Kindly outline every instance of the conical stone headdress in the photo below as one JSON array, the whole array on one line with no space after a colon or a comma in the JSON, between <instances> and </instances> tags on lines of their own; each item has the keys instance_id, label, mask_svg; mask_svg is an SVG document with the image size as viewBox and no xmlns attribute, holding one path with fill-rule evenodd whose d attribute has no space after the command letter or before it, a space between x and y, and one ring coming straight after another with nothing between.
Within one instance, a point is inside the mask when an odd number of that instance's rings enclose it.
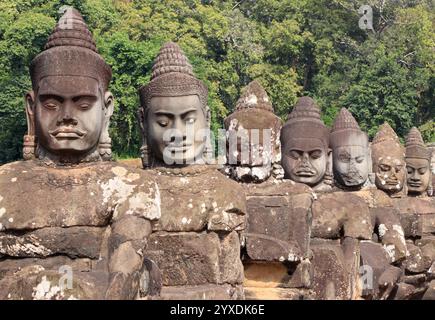
<instances>
[{"instance_id":1,"label":"conical stone headdress","mask_svg":"<svg viewBox=\"0 0 435 320\"><path fill-rule=\"evenodd\" d=\"M267 128L276 129L274 133L278 134L282 124L281 119L274 114L273 107L267 94L263 87L258 82L254 80L247 85L242 91L241 95L237 102L234 112L224 120L226 129L229 128L231 120L242 117L245 119L244 129L250 129Z\"/></svg>"},{"instance_id":2,"label":"conical stone headdress","mask_svg":"<svg viewBox=\"0 0 435 320\"><path fill-rule=\"evenodd\" d=\"M361 130L357 122L351 113L345 108L341 108L341 109L335 120L331 131L330 140L331 147L334 148L339 146L352 145L364 145L368 146L368 137L366 133Z\"/></svg>"},{"instance_id":3,"label":"conical stone headdress","mask_svg":"<svg viewBox=\"0 0 435 320\"><path fill-rule=\"evenodd\" d=\"M242 93L236 104L235 111L240 111L246 109L252 108L264 110L271 112L274 112L273 107L268 96L266 92L260 83L255 80L249 83L242 91Z\"/></svg>"},{"instance_id":4,"label":"conical stone headdress","mask_svg":"<svg viewBox=\"0 0 435 320\"><path fill-rule=\"evenodd\" d=\"M430 161L431 157L431 153L427 147L425 145L420 132L416 127L413 127L409 132L406 138L406 144L405 142L406 152L406 158L417 158L424 159Z\"/></svg>"},{"instance_id":5,"label":"conical stone headdress","mask_svg":"<svg viewBox=\"0 0 435 320\"><path fill-rule=\"evenodd\" d=\"M154 62L151 79L150 83L140 88L139 92L140 94L141 104L144 109L147 108L152 97L165 96L175 97L173 96L198 95L206 115L208 113L207 100L208 90L204 83L195 77L191 65L181 49L176 43L169 42L164 44Z\"/></svg>"},{"instance_id":6,"label":"conical stone headdress","mask_svg":"<svg viewBox=\"0 0 435 320\"><path fill-rule=\"evenodd\" d=\"M320 140L327 150L329 144L329 134L330 130L326 126L321 119L320 114L320 108L315 103L313 99L309 97L300 97L289 115L287 122L283 125L281 136L281 143L285 143L284 139L292 139L303 138Z\"/></svg>"},{"instance_id":7,"label":"conical stone headdress","mask_svg":"<svg viewBox=\"0 0 435 320\"><path fill-rule=\"evenodd\" d=\"M373 140L371 145L372 151L372 160L374 167L382 157L389 157L393 158L404 159L404 149L400 142L399 138L395 132L387 122L380 126L378 131ZM376 168L373 168L373 171L376 172Z\"/></svg>"},{"instance_id":8,"label":"conical stone headdress","mask_svg":"<svg viewBox=\"0 0 435 320\"><path fill-rule=\"evenodd\" d=\"M45 50L35 57L31 63L30 68L30 73L34 90L36 90L41 79L47 76L84 76L94 78L99 81L104 90L107 90L109 84L112 76L111 68L98 53L92 35L88 29L80 13L75 9L70 7L66 11L57 24L45 47Z\"/></svg>"}]
</instances>

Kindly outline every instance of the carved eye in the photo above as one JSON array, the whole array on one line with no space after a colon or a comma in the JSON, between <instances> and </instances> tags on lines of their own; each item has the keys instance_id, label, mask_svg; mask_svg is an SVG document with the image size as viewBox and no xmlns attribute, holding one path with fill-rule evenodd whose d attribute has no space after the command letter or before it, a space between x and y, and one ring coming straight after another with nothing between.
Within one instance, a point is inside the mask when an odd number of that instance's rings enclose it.
<instances>
[{"instance_id":1,"label":"carved eye","mask_svg":"<svg viewBox=\"0 0 435 320\"><path fill-rule=\"evenodd\" d=\"M411 167L407 167L407 170L408 174L412 174L413 173L413 169Z\"/></svg>"},{"instance_id":2,"label":"carved eye","mask_svg":"<svg viewBox=\"0 0 435 320\"><path fill-rule=\"evenodd\" d=\"M355 158L356 162L358 163L362 163L364 159L364 156L359 156Z\"/></svg>"},{"instance_id":3,"label":"carved eye","mask_svg":"<svg viewBox=\"0 0 435 320\"><path fill-rule=\"evenodd\" d=\"M87 110L91 108L91 104L87 103L81 103L79 106L79 108L83 110Z\"/></svg>"},{"instance_id":4,"label":"carved eye","mask_svg":"<svg viewBox=\"0 0 435 320\"><path fill-rule=\"evenodd\" d=\"M404 166L399 165L395 167L395 172L397 173L401 171L403 167Z\"/></svg>"},{"instance_id":5,"label":"carved eye","mask_svg":"<svg viewBox=\"0 0 435 320\"><path fill-rule=\"evenodd\" d=\"M338 158L340 162L347 163L351 160L350 159L349 155L345 154L339 154Z\"/></svg>"},{"instance_id":6,"label":"carved eye","mask_svg":"<svg viewBox=\"0 0 435 320\"><path fill-rule=\"evenodd\" d=\"M294 159L298 160L301 156L301 152L300 152L296 150L290 150L289 155L291 157Z\"/></svg>"},{"instance_id":7,"label":"carved eye","mask_svg":"<svg viewBox=\"0 0 435 320\"><path fill-rule=\"evenodd\" d=\"M310 157L313 159L317 159L321 157L322 155L322 151L320 150L316 150L311 152L310 153Z\"/></svg>"},{"instance_id":8,"label":"carved eye","mask_svg":"<svg viewBox=\"0 0 435 320\"><path fill-rule=\"evenodd\" d=\"M196 120L195 118L191 117L192 118L187 118L186 121L187 124L194 124Z\"/></svg>"},{"instance_id":9,"label":"carved eye","mask_svg":"<svg viewBox=\"0 0 435 320\"><path fill-rule=\"evenodd\" d=\"M43 106L48 109L50 110L54 110L58 109L58 105L57 105L53 103L45 103Z\"/></svg>"},{"instance_id":10,"label":"carved eye","mask_svg":"<svg viewBox=\"0 0 435 320\"><path fill-rule=\"evenodd\" d=\"M161 119L157 120L157 123L162 127L166 127L169 123L169 121Z\"/></svg>"},{"instance_id":11,"label":"carved eye","mask_svg":"<svg viewBox=\"0 0 435 320\"><path fill-rule=\"evenodd\" d=\"M382 164L380 166L379 164L379 168L381 169L381 171L387 172L391 170L391 167L388 165Z\"/></svg>"},{"instance_id":12,"label":"carved eye","mask_svg":"<svg viewBox=\"0 0 435 320\"><path fill-rule=\"evenodd\" d=\"M427 167L421 167L423 168L419 168L418 171L420 175L422 175L426 173L427 169Z\"/></svg>"}]
</instances>

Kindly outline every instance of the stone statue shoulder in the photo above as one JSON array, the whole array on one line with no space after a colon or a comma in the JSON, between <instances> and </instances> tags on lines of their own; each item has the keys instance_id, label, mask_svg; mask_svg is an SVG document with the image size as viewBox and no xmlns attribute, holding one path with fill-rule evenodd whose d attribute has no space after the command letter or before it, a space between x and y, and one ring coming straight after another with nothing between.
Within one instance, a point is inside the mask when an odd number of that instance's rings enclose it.
<instances>
[{"instance_id":1,"label":"stone statue shoulder","mask_svg":"<svg viewBox=\"0 0 435 320\"><path fill-rule=\"evenodd\" d=\"M74 167L60 167L54 168L43 165L38 161L20 161L0 166L0 230L31 230L49 227L59 227L90 226L99 227L108 225L112 219L118 218L124 214L139 214L150 219L156 219L160 215L159 206L159 192L150 176L141 170L130 168L114 162L101 162L78 165Z\"/></svg>"},{"instance_id":2,"label":"stone statue shoulder","mask_svg":"<svg viewBox=\"0 0 435 320\"><path fill-rule=\"evenodd\" d=\"M161 219L154 224L153 229L156 231L185 232L189 231L220 230L226 231L239 230L243 228L246 210L246 202L243 187L219 172L215 166L197 165L181 169L173 168L156 168L149 171L154 174L160 189L161 199Z\"/></svg>"}]
</instances>

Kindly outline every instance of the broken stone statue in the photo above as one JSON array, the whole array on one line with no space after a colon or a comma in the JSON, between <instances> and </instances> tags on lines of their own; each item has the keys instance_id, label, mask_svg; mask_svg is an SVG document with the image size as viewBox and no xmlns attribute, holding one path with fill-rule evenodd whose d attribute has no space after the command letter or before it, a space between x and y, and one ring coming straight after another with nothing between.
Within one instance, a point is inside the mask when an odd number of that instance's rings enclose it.
<instances>
[{"instance_id":1,"label":"broken stone statue","mask_svg":"<svg viewBox=\"0 0 435 320\"><path fill-rule=\"evenodd\" d=\"M350 112L346 108L342 108L339 113L334 122L330 137L330 145L333 155L333 172L336 185L342 189L349 190L358 190L365 184L367 180L372 167L371 162L371 157L368 138L367 134L361 130L358 124Z\"/></svg>"},{"instance_id":2,"label":"broken stone statue","mask_svg":"<svg viewBox=\"0 0 435 320\"><path fill-rule=\"evenodd\" d=\"M308 248L310 229L310 209L312 197L310 188L302 184L297 184L289 180L283 180L283 169L279 164L281 156L280 142L279 138L282 122L273 112L273 108L265 90L257 81L252 81L242 92L234 112L225 119L227 146L227 162L225 173L235 180L241 182L247 197L247 223L245 237L246 246L243 252L243 260L245 271L244 289L248 298L253 299L280 297L284 298L305 297L310 280L310 262L308 258Z\"/></svg>"},{"instance_id":3,"label":"broken stone statue","mask_svg":"<svg viewBox=\"0 0 435 320\"><path fill-rule=\"evenodd\" d=\"M274 114L273 108L268 96L261 84L256 81L252 81L248 86L244 88L241 96L237 102L234 112L224 120L227 138L227 164L224 171L232 178L237 181L259 183L267 180L272 174L277 178L283 178L283 171L280 165L281 155L281 149L279 137L282 124L281 119Z\"/></svg>"},{"instance_id":4,"label":"broken stone statue","mask_svg":"<svg viewBox=\"0 0 435 320\"><path fill-rule=\"evenodd\" d=\"M406 194L406 179L405 156L405 151L399 140L397 135L388 123L384 123L379 129L371 144L372 152L372 159L373 171L375 174L375 183L377 188L387 193L392 197L400 197Z\"/></svg>"},{"instance_id":5,"label":"broken stone statue","mask_svg":"<svg viewBox=\"0 0 435 320\"><path fill-rule=\"evenodd\" d=\"M33 90L26 95L26 110L28 122L28 130L24 145L24 160L0 166L0 299L134 299L142 292L147 294L149 276L148 263L144 256L148 236L151 232L151 221L160 218L160 201L159 190L151 175L141 170L135 170L110 161L110 139L108 135L109 120L113 110L113 98L108 88L111 77L111 69L97 52L93 38L79 12L72 8L68 8L53 31L43 51L33 59L30 69Z\"/></svg>"}]
</instances>

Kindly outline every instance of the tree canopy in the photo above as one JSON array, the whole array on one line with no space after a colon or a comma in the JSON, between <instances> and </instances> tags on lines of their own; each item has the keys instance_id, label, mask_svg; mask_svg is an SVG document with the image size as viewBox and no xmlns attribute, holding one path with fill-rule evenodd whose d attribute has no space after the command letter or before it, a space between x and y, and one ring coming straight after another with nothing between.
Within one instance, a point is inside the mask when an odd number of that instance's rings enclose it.
<instances>
[{"instance_id":1,"label":"tree canopy","mask_svg":"<svg viewBox=\"0 0 435 320\"><path fill-rule=\"evenodd\" d=\"M431 0L421 0L196 0L0 0L0 164L21 158L22 138L26 130L23 96L31 87L28 69L31 60L40 52L61 14L59 10L64 5L74 6L81 12L95 38L99 51L113 68L113 78L110 88L116 99L115 112L110 126L114 153L119 156L135 156L139 155L140 137L136 116L139 103L137 89L149 80L153 60L162 44L167 41L177 41L189 58L196 74L209 87L209 103L212 113L212 130L222 127L224 117L233 110L241 89L255 78L266 88L277 114L285 120L298 96L311 95L321 107L324 121L330 126L340 107L347 107L354 115L362 128L372 137L383 122L387 120L402 138L413 125L419 127L426 141L435 141L434 65L435 57L435 11ZM357 11L362 5L369 5L373 10L373 29L360 29L359 22L362 15Z\"/></svg>"}]
</instances>

